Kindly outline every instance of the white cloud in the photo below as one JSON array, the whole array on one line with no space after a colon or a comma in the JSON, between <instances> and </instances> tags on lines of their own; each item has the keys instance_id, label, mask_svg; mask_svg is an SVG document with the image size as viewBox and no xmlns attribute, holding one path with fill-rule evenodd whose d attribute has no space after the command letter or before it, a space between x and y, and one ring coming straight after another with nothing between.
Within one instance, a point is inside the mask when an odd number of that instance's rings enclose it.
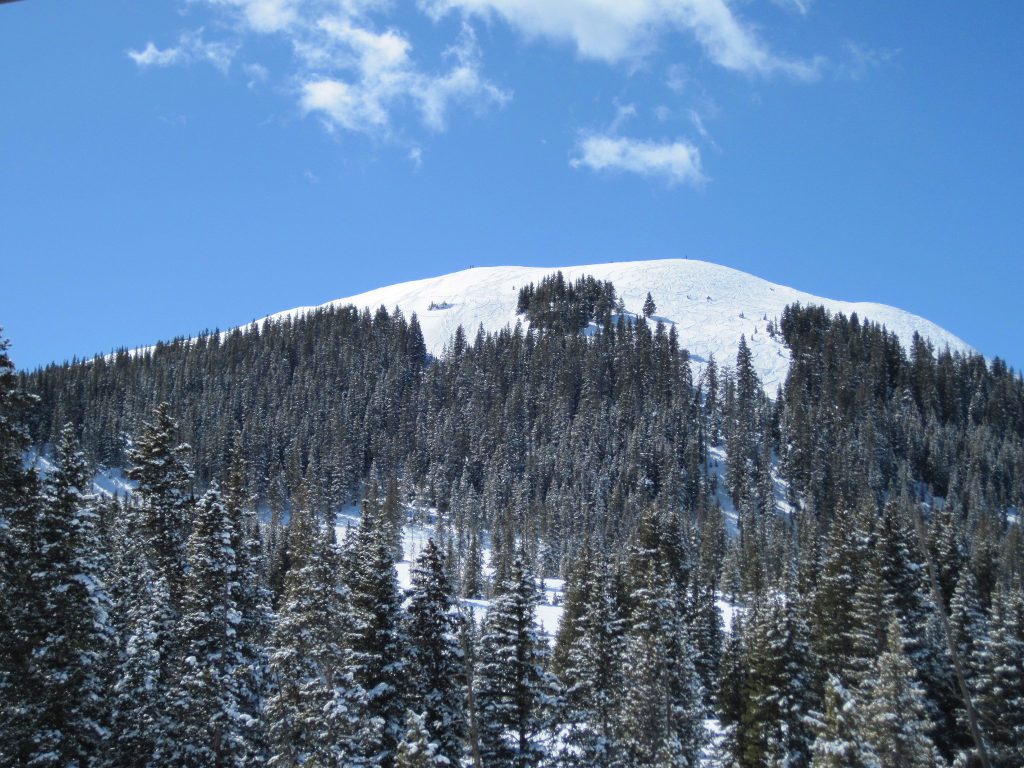
<instances>
[{"instance_id":1,"label":"white cloud","mask_svg":"<svg viewBox=\"0 0 1024 768\"><path fill-rule=\"evenodd\" d=\"M237 49L235 46L222 42L205 42L202 36L203 29L182 33L177 46L159 50L151 40L142 51L127 50L127 55L141 67L157 66L161 67L198 62L210 63L224 73L229 69Z\"/></svg>"},{"instance_id":2,"label":"white cloud","mask_svg":"<svg viewBox=\"0 0 1024 768\"><path fill-rule=\"evenodd\" d=\"M211 5L237 9L246 26L256 32L267 33L279 32L288 28L298 20L301 0L200 0Z\"/></svg>"},{"instance_id":3,"label":"white cloud","mask_svg":"<svg viewBox=\"0 0 1024 768\"><path fill-rule=\"evenodd\" d=\"M422 157L422 149L417 146L410 149L407 156L410 161L414 166L417 171L422 167L423 160Z\"/></svg>"},{"instance_id":4,"label":"white cloud","mask_svg":"<svg viewBox=\"0 0 1024 768\"><path fill-rule=\"evenodd\" d=\"M183 57L183 51L179 48L158 49L151 40L144 49L140 51L127 50L127 55L135 61L140 67L157 66L169 66L179 62Z\"/></svg>"},{"instance_id":5,"label":"white cloud","mask_svg":"<svg viewBox=\"0 0 1024 768\"><path fill-rule=\"evenodd\" d=\"M413 44L403 30L377 27L373 15L391 10L391 0L186 0L219 10L229 23L234 39L242 43L250 36L272 37L285 42L292 52L289 79L303 112L319 115L330 130L356 131L383 137L393 136L398 111L412 110L427 129L443 131L452 105L461 104L480 107L508 102L510 95L484 77L478 49L471 29L465 24L455 44L442 53L443 65L431 71L414 58ZM140 66L168 66L206 60L226 72L238 48L232 44L203 42L202 30L182 35L178 45L159 50L151 41L144 49L127 53ZM242 65L249 89L269 80L270 72L263 63L247 62Z\"/></svg>"},{"instance_id":6,"label":"white cloud","mask_svg":"<svg viewBox=\"0 0 1024 768\"><path fill-rule=\"evenodd\" d=\"M465 14L487 18L500 17L529 38L546 38L573 43L582 56L614 63L642 58L655 46L661 34L670 29L684 31L694 36L710 59L726 69L748 73L771 74L776 72L807 80L817 78L820 62L788 59L772 54L750 28L734 14L726 0L419 0L422 7L436 17L457 10Z\"/></svg>"},{"instance_id":7,"label":"white cloud","mask_svg":"<svg viewBox=\"0 0 1024 768\"><path fill-rule=\"evenodd\" d=\"M693 145L681 140L663 143L603 135L585 135L577 145L578 156L569 161L574 168L586 167L596 171L621 171L639 174L643 176L663 178L671 184L683 183L698 187L708 180L702 172L699 150Z\"/></svg>"},{"instance_id":8,"label":"white cloud","mask_svg":"<svg viewBox=\"0 0 1024 768\"><path fill-rule=\"evenodd\" d=\"M407 105L417 110L424 125L432 130L444 130L449 105L455 102L470 102L478 104L505 104L511 96L485 79L481 74L475 41L469 29L465 28L458 44L446 51L446 58L453 60L450 70L438 74L422 72L409 57L412 48L407 39L393 29L379 34L355 25L351 19L321 20L318 25L337 45L333 48L322 48L323 54L317 58L331 58L346 77L311 77L302 84L301 106L307 113L317 112L325 116L332 127L369 133L388 133L393 112Z\"/></svg>"},{"instance_id":9,"label":"white cloud","mask_svg":"<svg viewBox=\"0 0 1024 768\"><path fill-rule=\"evenodd\" d=\"M783 74L809 80L818 76L820 62L786 58L773 53L750 25L732 10L741 0L417 0L415 5L386 0L183 0L213 13L209 28L221 31L222 42L207 42L202 29L181 35L176 44L161 49L153 42L127 53L140 67L167 66L207 62L227 72L238 57L238 72L251 89L264 82L292 94L303 113L318 117L330 131L358 132L415 147L417 128L443 132L455 107L478 111L507 103L513 95L486 77L471 23L478 19L501 20L525 36L569 43L584 57L623 65L634 75L650 71L644 58L670 35L691 37L709 60L726 69L749 74ZM623 169L693 183L703 179L698 151L684 141L661 145L615 138L622 126L655 108L643 104L621 106L611 126L580 141L576 166ZM438 57L438 47L420 49L407 13L414 6L435 20L461 14L464 23L456 41ZM271 72L267 58L254 59L237 55L254 38L272 42L291 56ZM690 94L694 86L694 62L665 61L669 89ZM801 10L812 0L774 0ZM658 120L671 120L672 111L656 109ZM270 47L262 43L250 50L270 51ZM439 23L433 32L448 28Z\"/></svg>"}]
</instances>

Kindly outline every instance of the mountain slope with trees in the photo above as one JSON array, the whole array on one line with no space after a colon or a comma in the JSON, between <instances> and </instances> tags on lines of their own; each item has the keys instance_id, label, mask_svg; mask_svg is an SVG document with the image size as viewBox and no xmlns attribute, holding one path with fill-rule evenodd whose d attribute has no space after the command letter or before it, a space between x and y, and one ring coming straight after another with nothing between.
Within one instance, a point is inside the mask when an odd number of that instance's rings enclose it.
<instances>
[{"instance_id":1,"label":"mountain slope with trees","mask_svg":"<svg viewBox=\"0 0 1024 768\"><path fill-rule=\"evenodd\" d=\"M1020 765L1024 633L1024 546L1017 512L1024 506L1024 380L1000 361L942 348L911 334L909 348L883 326L816 306L788 305L770 325L791 360L783 387L768 397L747 336L737 337L735 358L695 365L673 326L657 319L664 302L654 285L650 323L626 312L614 282L553 274L521 287L519 323L470 337L459 327L442 355L430 357L418 317L331 307L239 330L19 375L0 349L0 590L11 599L0 629L0 765L337 765L630 766L907 765ZM394 578L403 521L410 515L430 516L434 532L405 601ZM535 633L536 578L568 578L564 618L552 650ZM83 490L89 461L124 467L137 489L127 498L102 499ZM45 479L23 465L32 444L57 446L54 472ZM339 545L334 538L334 513L359 499L361 522ZM490 598L491 609L482 625L458 613L458 596ZM715 600L736 604L736 621L723 633ZM704 724L710 717L723 726L713 741Z\"/></svg>"}]
</instances>

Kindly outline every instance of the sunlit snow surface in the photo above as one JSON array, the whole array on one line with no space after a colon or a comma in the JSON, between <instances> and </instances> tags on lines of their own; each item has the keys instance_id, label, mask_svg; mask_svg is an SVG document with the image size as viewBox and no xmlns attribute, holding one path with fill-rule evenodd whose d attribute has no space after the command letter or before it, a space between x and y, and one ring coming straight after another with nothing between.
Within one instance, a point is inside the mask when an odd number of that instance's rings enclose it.
<instances>
[{"instance_id":1,"label":"sunlit snow surface","mask_svg":"<svg viewBox=\"0 0 1024 768\"><path fill-rule=\"evenodd\" d=\"M916 332L929 339L937 350L974 351L968 344L930 321L894 307L872 303L854 303L826 299L767 281L733 269L701 261L672 259L655 261L618 262L572 267L480 267L433 278L402 283L337 300L325 306L343 306L400 308L407 318L415 311L422 329L428 352L438 357L460 324L471 343L479 325L491 333L515 324L519 288L560 270L569 282L586 275L613 283L628 312L638 314L649 291L658 307L652 320L675 326L682 346L689 350L698 370L713 353L718 364L733 365L740 336L744 334L766 391L772 396L784 381L791 358L780 337L773 338L766 332L769 320L778 320L785 306L795 303L821 305L833 313L857 314L859 318L873 320L896 334L906 348ZM315 308L305 306L274 315L268 320L300 315ZM432 304L445 309L429 309Z\"/></svg>"}]
</instances>

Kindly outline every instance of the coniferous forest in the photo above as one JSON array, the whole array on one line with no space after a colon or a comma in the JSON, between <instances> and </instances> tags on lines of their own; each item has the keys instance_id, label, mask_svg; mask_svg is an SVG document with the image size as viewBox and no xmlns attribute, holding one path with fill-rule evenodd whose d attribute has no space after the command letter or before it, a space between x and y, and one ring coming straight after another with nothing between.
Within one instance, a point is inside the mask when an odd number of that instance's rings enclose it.
<instances>
[{"instance_id":1,"label":"coniferous forest","mask_svg":"<svg viewBox=\"0 0 1024 768\"><path fill-rule=\"evenodd\" d=\"M3 341L0 354L0 765L92 768L177 766L575 768L912 768L930 766L1021 768L1024 750L1024 380L1000 361L935 349L918 336L907 349L882 326L793 304L768 325L793 356L785 387L766 394L743 338L736 359L692 365L673 328L654 321L656 288L646 320L625 315L612 285L587 278L569 284L560 273L519 292L521 323L496 333L459 328L440 357L428 357L417 318L386 309L326 308L296 317L19 374ZM564 614L553 645L534 623L541 577L566 579ZM407 521L429 522L434 536L413 565L410 590L400 590L395 567ZM99 468L121 468L135 491L120 497L97 494L91 481ZM358 504L360 522L339 541L334 515Z\"/></svg>"}]
</instances>

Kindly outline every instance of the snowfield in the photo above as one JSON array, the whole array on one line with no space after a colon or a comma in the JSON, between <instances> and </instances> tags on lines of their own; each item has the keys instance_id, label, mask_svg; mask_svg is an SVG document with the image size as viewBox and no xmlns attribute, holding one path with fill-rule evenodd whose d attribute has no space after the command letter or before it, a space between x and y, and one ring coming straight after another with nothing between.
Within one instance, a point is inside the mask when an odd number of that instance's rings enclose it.
<instances>
[{"instance_id":1,"label":"snowfield","mask_svg":"<svg viewBox=\"0 0 1024 768\"><path fill-rule=\"evenodd\" d=\"M937 351L975 352L967 343L932 322L903 310L880 304L847 302L827 299L773 283L731 268L695 260L670 260L621 262L567 267L480 267L428 279L406 282L335 300L322 306L400 309L406 316L417 315L429 354L439 356L460 324L471 343L479 326L492 333L523 319L516 315L518 290L560 270L569 282L587 275L613 283L628 312L639 316L648 291L658 307L651 322L661 321L676 328L681 344L693 355L696 375L712 354L720 365L733 365L740 336L744 335L752 351L755 366L767 393L772 396L785 379L790 363L789 353L780 340L767 334L768 321L779 318L785 306L795 303L821 305L833 313L853 314L882 324L908 347L915 332L930 340ZM300 316L318 307L299 307L255 322Z\"/></svg>"}]
</instances>

